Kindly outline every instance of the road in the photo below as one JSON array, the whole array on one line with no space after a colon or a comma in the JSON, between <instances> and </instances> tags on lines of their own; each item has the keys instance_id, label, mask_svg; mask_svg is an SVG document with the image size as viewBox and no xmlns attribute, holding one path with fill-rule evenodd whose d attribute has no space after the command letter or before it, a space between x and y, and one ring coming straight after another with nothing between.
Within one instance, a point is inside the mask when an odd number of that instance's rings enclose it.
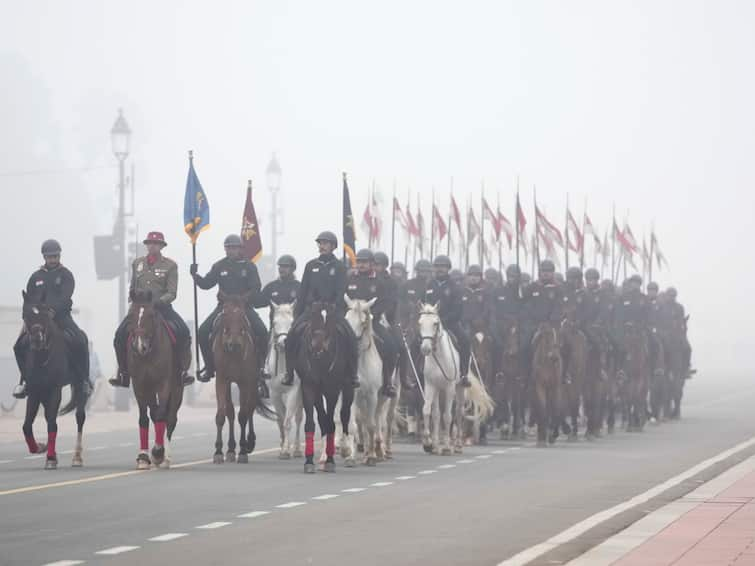
<instances>
[{"instance_id":1,"label":"road","mask_svg":"<svg viewBox=\"0 0 755 566\"><path fill-rule=\"evenodd\" d=\"M68 468L74 423L70 416L61 422L60 470L42 471L43 459L26 456L19 423L6 416L0 426L4 432L18 425L18 439L0 444L0 565L87 564L186 564L387 565L495 565L597 513L622 502L753 436L755 429L755 385L746 377L705 375L689 383L681 422L648 427L643 434L618 433L595 442L559 443L551 449L535 449L531 443L491 442L490 446L467 448L461 457L427 456L415 445L397 444L396 459L374 467L339 468L336 474L303 475L301 460L277 460L277 433L272 423L257 420L258 450L248 465L208 463L213 451L214 425L208 410L187 411L176 433L173 469L135 473L136 428L108 427L101 422L111 417L94 413L90 418L92 432L86 438L85 469ZM552 558L542 563L559 564L562 559Z\"/></svg>"}]
</instances>

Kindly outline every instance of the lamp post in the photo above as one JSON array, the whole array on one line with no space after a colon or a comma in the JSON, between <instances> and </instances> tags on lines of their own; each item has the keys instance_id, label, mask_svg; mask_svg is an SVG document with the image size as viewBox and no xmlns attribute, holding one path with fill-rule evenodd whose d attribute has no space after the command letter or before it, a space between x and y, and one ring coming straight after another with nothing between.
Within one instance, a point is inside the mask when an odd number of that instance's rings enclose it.
<instances>
[{"instance_id":1,"label":"lamp post","mask_svg":"<svg viewBox=\"0 0 755 566\"><path fill-rule=\"evenodd\" d=\"M127 269L126 260L126 223L125 194L126 184L124 163L129 154L131 131L123 116L122 109L119 109L118 116L111 130L111 140L113 153L119 162L118 201L118 210L114 232L115 249L119 256L118 295L118 322L126 317L126 273ZM117 387L114 401L115 409L127 411L129 407L129 396L127 391Z\"/></svg>"},{"instance_id":2,"label":"lamp post","mask_svg":"<svg viewBox=\"0 0 755 566\"><path fill-rule=\"evenodd\" d=\"M277 259L277 236L279 235L278 228L278 218L279 212L277 201L277 196L280 190L282 173L280 165L274 152L266 170L267 183L271 196L271 203L272 207L271 216L271 253L274 266Z\"/></svg>"}]
</instances>

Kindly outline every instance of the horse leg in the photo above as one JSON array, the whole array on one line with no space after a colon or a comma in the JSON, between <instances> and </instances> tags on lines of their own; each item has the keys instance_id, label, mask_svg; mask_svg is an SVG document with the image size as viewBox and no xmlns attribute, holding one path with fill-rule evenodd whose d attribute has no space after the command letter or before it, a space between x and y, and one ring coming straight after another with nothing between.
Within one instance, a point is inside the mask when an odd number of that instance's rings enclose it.
<instances>
[{"instance_id":1,"label":"horse leg","mask_svg":"<svg viewBox=\"0 0 755 566\"><path fill-rule=\"evenodd\" d=\"M284 396L286 395L281 388L273 387L271 393L271 398L276 414L280 440L280 444L279 459L290 459L289 441L288 437L290 424L290 416L288 413Z\"/></svg>"},{"instance_id":2,"label":"horse leg","mask_svg":"<svg viewBox=\"0 0 755 566\"><path fill-rule=\"evenodd\" d=\"M314 436L315 430L314 407L314 393L311 386L302 380L302 390L303 408L305 416L305 423L304 427L305 435L305 460L304 469L305 473L315 473L314 456Z\"/></svg>"},{"instance_id":3,"label":"horse leg","mask_svg":"<svg viewBox=\"0 0 755 566\"><path fill-rule=\"evenodd\" d=\"M432 411L435 394L435 389L426 379L425 397L422 409L422 422L423 424L422 439L423 448L426 453L432 453L433 445L431 437L431 423Z\"/></svg>"},{"instance_id":4,"label":"horse leg","mask_svg":"<svg viewBox=\"0 0 755 566\"><path fill-rule=\"evenodd\" d=\"M25 418L22 428L29 452L32 454L39 454L45 451L48 446L45 444L37 444L33 432L33 423L38 412L41 402L39 394L34 390L29 392L27 400Z\"/></svg>"},{"instance_id":5,"label":"horse leg","mask_svg":"<svg viewBox=\"0 0 755 566\"><path fill-rule=\"evenodd\" d=\"M157 392L157 398L155 410L153 412L153 417L155 436L154 444L151 452L154 466L159 468L165 459L165 436L167 429L167 420L170 404L172 381L175 377L171 371L169 377L165 382L161 384Z\"/></svg>"},{"instance_id":6,"label":"horse leg","mask_svg":"<svg viewBox=\"0 0 755 566\"><path fill-rule=\"evenodd\" d=\"M240 404L237 416L238 422L240 428L239 439L239 454L237 460L238 463L248 463L248 457L249 449L247 435L247 424L251 422L252 416L252 410L250 406L250 383L246 380L241 380L238 385L239 389L239 400ZM235 426L231 423L231 427Z\"/></svg>"},{"instance_id":7,"label":"horse leg","mask_svg":"<svg viewBox=\"0 0 755 566\"><path fill-rule=\"evenodd\" d=\"M298 458L302 456L301 443L301 431L303 416L303 409L301 397L300 388L296 388L292 395L293 395L294 403L290 405L292 407L291 411L296 415L295 418L296 427L295 434L294 457Z\"/></svg>"},{"instance_id":8,"label":"horse leg","mask_svg":"<svg viewBox=\"0 0 755 566\"><path fill-rule=\"evenodd\" d=\"M57 469L57 461L56 444L58 428L57 423L57 417L61 402L61 387L55 386L50 389L47 398L43 403L47 425L48 440L47 443L47 454L46 458L45 469Z\"/></svg>"},{"instance_id":9,"label":"horse leg","mask_svg":"<svg viewBox=\"0 0 755 566\"><path fill-rule=\"evenodd\" d=\"M547 393L544 384L538 382L536 383L534 392L535 396L535 402L533 407L537 423L537 447L545 447L548 434L548 418Z\"/></svg>"},{"instance_id":10,"label":"horse leg","mask_svg":"<svg viewBox=\"0 0 755 566\"><path fill-rule=\"evenodd\" d=\"M149 449L149 422L147 397L147 393L141 386L141 381L134 381L133 385L138 407L139 447L139 451L137 457L137 470L148 470L151 465L151 460L148 453Z\"/></svg>"},{"instance_id":11,"label":"horse leg","mask_svg":"<svg viewBox=\"0 0 755 566\"><path fill-rule=\"evenodd\" d=\"M228 441L226 459L227 462L235 462L236 458L235 420L235 409L231 393L231 383L229 383L227 388L226 411L226 418L229 426Z\"/></svg>"},{"instance_id":12,"label":"horse leg","mask_svg":"<svg viewBox=\"0 0 755 566\"><path fill-rule=\"evenodd\" d=\"M213 458L214 464L221 464L224 462L223 449L223 437L222 433L226 418L226 404L229 395L225 392L229 388L224 379L221 375L217 375L215 384L216 388L216 403L217 407L215 420L216 428L216 433L215 452Z\"/></svg>"},{"instance_id":13,"label":"horse leg","mask_svg":"<svg viewBox=\"0 0 755 566\"><path fill-rule=\"evenodd\" d=\"M85 400L77 406L75 415L77 426L77 435L74 452L72 459L72 467L79 467L83 466L83 460L82 456L83 448L83 427L86 419L85 406Z\"/></svg>"}]
</instances>

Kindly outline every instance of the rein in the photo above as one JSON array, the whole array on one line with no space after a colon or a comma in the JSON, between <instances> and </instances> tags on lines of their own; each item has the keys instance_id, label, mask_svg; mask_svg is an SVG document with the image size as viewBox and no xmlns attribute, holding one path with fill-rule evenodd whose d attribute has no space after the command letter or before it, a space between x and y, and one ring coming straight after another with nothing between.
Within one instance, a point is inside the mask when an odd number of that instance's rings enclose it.
<instances>
[{"instance_id":1,"label":"rein","mask_svg":"<svg viewBox=\"0 0 755 566\"><path fill-rule=\"evenodd\" d=\"M446 381L451 382L456 381L454 376L458 371L458 367L453 356L451 356L454 366L454 370L452 375L450 378L444 368L437 356L437 341L441 338L446 338L449 348L453 352L453 343L448 333L449 332L441 331L442 325L437 314L426 312L420 312L417 318L424 316L433 316L438 317L437 331L432 336L420 335L420 341L430 340L432 345L432 355L433 359L440 370L442 375Z\"/></svg>"}]
</instances>

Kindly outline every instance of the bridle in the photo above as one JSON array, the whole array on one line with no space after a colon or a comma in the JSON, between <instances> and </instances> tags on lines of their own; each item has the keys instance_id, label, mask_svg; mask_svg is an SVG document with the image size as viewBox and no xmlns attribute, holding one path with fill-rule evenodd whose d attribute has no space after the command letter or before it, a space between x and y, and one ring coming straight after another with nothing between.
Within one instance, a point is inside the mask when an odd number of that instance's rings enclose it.
<instances>
[{"instance_id":1,"label":"bridle","mask_svg":"<svg viewBox=\"0 0 755 566\"><path fill-rule=\"evenodd\" d=\"M432 316L437 318L439 320L434 325L435 329L433 335L426 335L420 334L419 338L422 343L426 340L430 340L434 352L436 347L437 341L441 336L440 329L440 318L437 313L429 312L420 312L418 316L418 320L424 316Z\"/></svg>"}]
</instances>

